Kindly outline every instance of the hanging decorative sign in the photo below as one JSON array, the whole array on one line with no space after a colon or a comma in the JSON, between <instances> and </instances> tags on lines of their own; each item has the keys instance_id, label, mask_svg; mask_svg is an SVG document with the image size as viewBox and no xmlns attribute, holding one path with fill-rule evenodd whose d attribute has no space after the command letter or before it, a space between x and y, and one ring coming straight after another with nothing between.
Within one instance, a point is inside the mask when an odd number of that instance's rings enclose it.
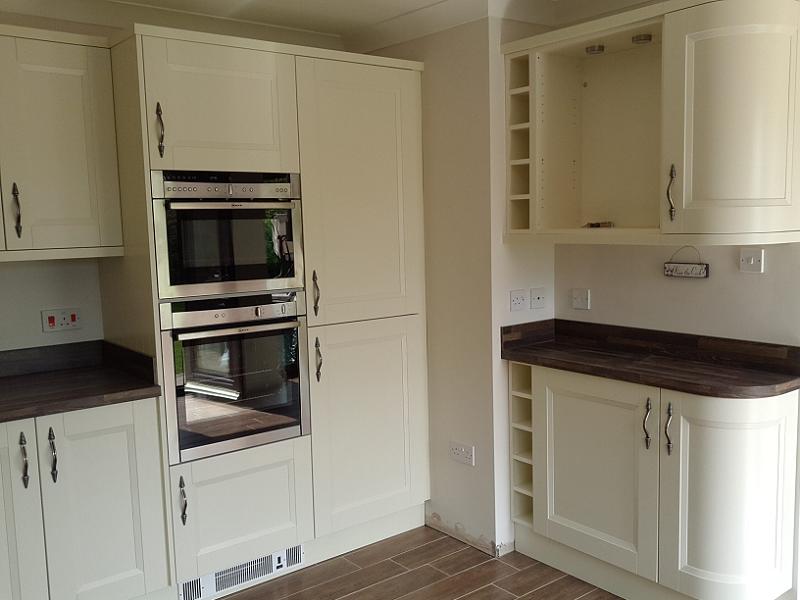
<instances>
[{"instance_id":1,"label":"hanging decorative sign","mask_svg":"<svg viewBox=\"0 0 800 600\"><path fill-rule=\"evenodd\" d=\"M710 277L710 265L707 263L703 263L699 250L693 246L683 246L674 253L667 262L664 263L664 275L668 277L686 278L705 279ZM678 253L687 248L693 248L697 254L698 262L675 262L673 260Z\"/></svg>"}]
</instances>

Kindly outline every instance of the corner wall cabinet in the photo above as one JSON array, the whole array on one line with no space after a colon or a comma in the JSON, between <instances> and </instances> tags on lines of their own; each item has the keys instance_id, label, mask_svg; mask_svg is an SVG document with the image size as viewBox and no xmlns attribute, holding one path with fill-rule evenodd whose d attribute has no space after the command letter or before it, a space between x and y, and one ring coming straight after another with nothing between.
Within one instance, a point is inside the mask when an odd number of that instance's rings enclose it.
<instances>
[{"instance_id":1,"label":"corner wall cabinet","mask_svg":"<svg viewBox=\"0 0 800 600\"><path fill-rule=\"evenodd\" d=\"M515 382L530 378L532 393L532 529L538 534L699 600L763 600L776 598L792 587L797 439L797 392L768 398L752 399L709 398L580 374L512 363L512 415L521 392Z\"/></svg>"},{"instance_id":2,"label":"corner wall cabinet","mask_svg":"<svg viewBox=\"0 0 800 600\"><path fill-rule=\"evenodd\" d=\"M507 44L507 85L508 231L554 234L557 241L683 243L752 243L800 239L800 128L796 115L799 100L797 69L800 8L796 0L717 0L686 9L686 3L668 2Z\"/></svg>"},{"instance_id":3,"label":"corner wall cabinet","mask_svg":"<svg viewBox=\"0 0 800 600\"><path fill-rule=\"evenodd\" d=\"M297 104L295 86L295 56L191 41L144 36L143 41L144 69L149 157L151 169L275 172L300 172L297 129Z\"/></svg>"},{"instance_id":4,"label":"corner wall cabinet","mask_svg":"<svg viewBox=\"0 0 800 600\"><path fill-rule=\"evenodd\" d=\"M106 247L120 247L122 242L110 54L108 49L30 39L0 36L0 148L1 191L5 239L5 249L12 251L59 249L67 256L70 249L80 249L87 255L86 249L97 248L97 256L107 253Z\"/></svg>"},{"instance_id":5,"label":"corner wall cabinet","mask_svg":"<svg viewBox=\"0 0 800 600\"><path fill-rule=\"evenodd\" d=\"M309 301L309 326L421 313L424 300L424 254L422 200L420 76L415 71L297 57L298 112L303 170L302 176L306 279Z\"/></svg>"},{"instance_id":6,"label":"corner wall cabinet","mask_svg":"<svg viewBox=\"0 0 800 600\"><path fill-rule=\"evenodd\" d=\"M0 428L0 474L2 478L4 530L0 535L0 570L9 576L0 577L1 597L16 600L42 600L48 598L48 580L50 600L130 600L168 588L167 543L164 516L164 491L162 486L157 400L151 399L2 424Z\"/></svg>"}]
</instances>

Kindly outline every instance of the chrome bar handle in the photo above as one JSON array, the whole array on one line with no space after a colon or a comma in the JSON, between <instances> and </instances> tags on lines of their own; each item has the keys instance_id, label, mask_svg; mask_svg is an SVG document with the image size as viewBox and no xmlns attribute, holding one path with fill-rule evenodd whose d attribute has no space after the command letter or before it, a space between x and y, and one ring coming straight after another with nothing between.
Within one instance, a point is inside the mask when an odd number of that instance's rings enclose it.
<instances>
[{"instance_id":1,"label":"chrome bar handle","mask_svg":"<svg viewBox=\"0 0 800 600\"><path fill-rule=\"evenodd\" d=\"M672 403L668 403L667 416L668 416L665 427L665 434L667 442L666 446L668 455L672 454L673 447L673 443L669 433L671 425L673 418L673 410Z\"/></svg>"},{"instance_id":2,"label":"chrome bar handle","mask_svg":"<svg viewBox=\"0 0 800 600\"><path fill-rule=\"evenodd\" d=\"M676 168L674 164L672 164L670 170L669 177L669 181L666 192L666 196L669 204L669 211L670 221L674 221L676 214L676 209L672 195L672 190L675 180L677 176L677 172Z\"/></svg>"},{"instance_id":3,"label":"chrome bar handle","mask_svg":"<svg viewBox=\"0 0 800 600\"><path fill-rule=\"evenodd\" d=\"M179 485L181 505L181 520L184 527L187 523L188 517L188 502L187 495L185 489L185 481L182 475L179 480Z\"/></svg>"},{"instance_id":4,"label":"chrome bar handle","mask_svg":"<svg viewBox=\"0 0 800 600\"><path fill-rule=\"evenodd\" d=\"M156 109L156 114L159 128L159 132L158 137L159 138L158 147L160 157L164 158L165 148L165 126L164 124L162 106L161 108L160 102L157 102Z\"/></svg>"},{"instance_id":5,"label":"chrome bar handle","mask_svg":"<svg viewBox=\"0 0 800 600\"><path fill-rule=\"evenodd\" d=\"M23 470L22 481L25 489L27 489L29 485L29 461L26 447L27 441L23 431L22 433L21 431L19 441L20 449L23 461Z\"/></svg>"},{"instance_id":6,"label":"chrome bar handle","mask_svg":"<svg viewBox=\"0 0 800 600\"><path fill-rule=\"evenodd\" d=\"M645 436L645 446L648 451L651 446L652 439L647 428L647 423L652 411L652 403L650 398L647 398L646 406L646 410L643 421L642 426Z\"/></svg>"},{"instance_id":7,"label":"chrome bar handle","mask_svg":"<svg viewBox=\"0 0 800 600\"><path fill-rule=\"evenodd\" d=\"M318 276L316 270L314 270L312 275L313 289L313 295L314 299L313 308L315 316L318 316L319 312L319 306L321 297L321 293L318 281Z\"/></svg>"},{"instance_id":8,"label":"chrome bar handle","mask_svg":"<svg viewBox=\"0 0 800 600\"><path fill-rule=\"evenodd\" d=\"M49 442L52 459L51 468L51 475L54 483L58 482L57 481L58 475L58 461L57 450L55 442L56 438L53 428L51 427L49 430L48 438Z\"/></svg>"},{"instance_id":9,"label":"chrome bar handle","mask_svg":"<svg viewBox=\"0 0 800 600\"><path fill-rule=\"evenodd\" d=\"M18 238L22 238L22 211L20 197L20 193L19 188L16 182L12 182L12 197L14 202L16 214L15 217L15 230Z\"/></svg>"},{"instance_id":10,"label":"chrome bar handle","mask_svg":"<svg viewBox=\"0 0 800 600\"><path fill-rule=\"evenodd\" d=\"M323 356L321 352L321 345L318 336L315 341L316 361L316 378L319 383L321 381L323 362Z\"/></svg>"}]
</instances>

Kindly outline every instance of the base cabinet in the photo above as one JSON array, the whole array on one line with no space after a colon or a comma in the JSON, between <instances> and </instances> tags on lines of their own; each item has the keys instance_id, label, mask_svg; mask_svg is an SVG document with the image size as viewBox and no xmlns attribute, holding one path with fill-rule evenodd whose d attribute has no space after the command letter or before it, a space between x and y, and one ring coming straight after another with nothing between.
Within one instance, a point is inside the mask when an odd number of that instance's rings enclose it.
<instances>
[{"instance_id":1,"label":"base cabinet","mask_svg":"<svg viewBox=\"0 0 800 600\"><path fill-rule=\"evenodd\" d=\"M180 465L171 469L177 579L181 583L236 566L313 539L314 535L311 450L311 438L306 436Z\"/></svg>"},{"instance_id":2,"label":"base cabinet","mask_svg":"<svg viewBox=\"0 0 800 600\"><path fill-rule=\"evenodd\" d=\"M44 529L40 500L40 482L37 466L36 430L34 419L0 424L0 598L11 600L44 600L48 595Z\"/></svg>"},{"instance_id":3,"label":"base cabinet","mask_svg":"<svg viewBox=\"0 0 800 600\"><path fill-rule=\"evenodd\" d=\"M661 444L661 473L659 579L660 583L685 594L705 600L763 600L776 598L792 587L794 540L795 481L797 446L797 392L761 400L706 398L665 390L662 394L662 418L673 412L669 434L673 445L671 454L665 444Z\"/></svg>"},{"instance_id":4,"label":"base cabinet","mask_svg":"<svg viewBox=\"0 0 800 600\"><path fill-rule=\"evenodd\" d=\"M742 399L704 397L568 372L535 367L532 371L533 409L533 528L536 533L699 600L774 600L792 587L794 557L798 392L768 398Z\"/></svg>"},{"instance_id":5,"label":"base cabinet","mask_svg":"<svg viewBox=\"0 0 800 600\"><path fill-rule=\"evenodd\" d=\"M162 486L157 400L151 399L9 423L0 424L0 517L6 519L0 533L0 598L16 600L46 600L54 600L129 600L164 590L169 586L167 534L164 524L164 491Z\"/></svg>"},{"instance_id":6,"label":"base cabinet","mask_svg":"<svg viewBox=\"0 0 800 600\"><path fill-rule=\"evenodd\" d=\"M315 512L316 534L322 536L420 504L429 497L426 353L423 317L410 316L309 329L311 389Z\"/></svg>"}]
</instances>

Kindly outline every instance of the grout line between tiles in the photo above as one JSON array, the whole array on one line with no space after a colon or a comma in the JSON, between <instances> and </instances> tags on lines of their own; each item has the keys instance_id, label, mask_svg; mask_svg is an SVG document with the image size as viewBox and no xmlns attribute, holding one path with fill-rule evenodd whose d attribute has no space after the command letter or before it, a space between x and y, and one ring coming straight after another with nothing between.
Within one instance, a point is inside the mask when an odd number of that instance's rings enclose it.
<instances>
[{"instance_id":1,"label":"grout line between tiles","mask_svg":"<svg viewBox=\"0 0 800 600\"><path fill-rule=\"evenodd\" d=\"M579 600L586 597L590 594L598 590L600 588L595 587L584 594L575 599L575 600Z\"/></svg>"}]
</instances>

